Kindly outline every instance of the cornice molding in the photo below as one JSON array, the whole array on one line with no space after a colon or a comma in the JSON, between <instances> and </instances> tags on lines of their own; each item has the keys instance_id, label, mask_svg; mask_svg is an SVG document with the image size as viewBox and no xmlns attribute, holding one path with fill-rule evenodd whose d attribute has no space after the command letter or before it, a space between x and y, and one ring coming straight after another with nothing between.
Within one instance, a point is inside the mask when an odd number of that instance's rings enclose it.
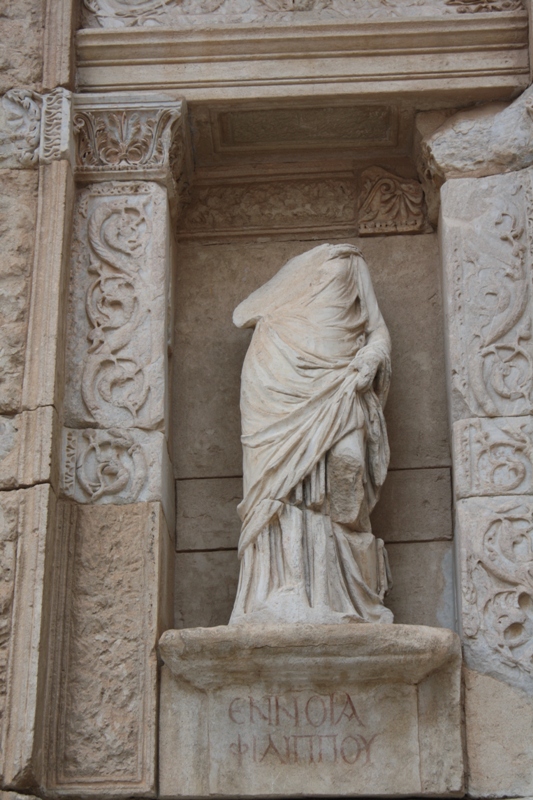
<instances>
[{"instance_id":1,"label":"cornice molding","mask_svg":"<svg viewBox=\"0 0 533 800\"><path fill-rule=\"evenodd\" d=\"M191 100L242 99L304 95L313 85L313 94L330 94L334 85L336 94L385 95L432 93L433 97L443 93L454 102L508 98L529 83L528 21L526 13L458 14L451 17L342 24L311 24L286 27L251 24L232 27L219 22L210 29L173 30L155 27L81 30L77 35L79 85L83 91L103 91L115 88L172 89ZM243 61L246 65L246 77L243 77Z\"/></svg>"}]
</instances>

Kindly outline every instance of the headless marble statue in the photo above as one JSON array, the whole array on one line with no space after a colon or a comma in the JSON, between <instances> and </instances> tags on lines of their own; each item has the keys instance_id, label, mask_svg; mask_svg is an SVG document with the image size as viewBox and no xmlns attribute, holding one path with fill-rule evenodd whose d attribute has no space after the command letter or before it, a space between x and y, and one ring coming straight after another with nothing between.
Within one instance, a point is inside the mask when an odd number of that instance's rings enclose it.
<instances>
[{"instance_id":1,"label":"headless marble statue","mask_svg":"<svg viewBox=\"0 0 533 800\"><path fill-rule=\"evenodd\" d=\"M391 584L384 543L372 535L369 517L387 473L389 450L383 411L390 379L390 337L377 303L366 263L356 246L323 244L289 261L271 280L244 300L233 313L236 326L256 328L243 365L241 391L244 498L238 509L242 522L239 552L241 567L237 596L230 624L250 622L275 623L393 622L393 615L382 603Z\"/></svg>"}]
</instances>

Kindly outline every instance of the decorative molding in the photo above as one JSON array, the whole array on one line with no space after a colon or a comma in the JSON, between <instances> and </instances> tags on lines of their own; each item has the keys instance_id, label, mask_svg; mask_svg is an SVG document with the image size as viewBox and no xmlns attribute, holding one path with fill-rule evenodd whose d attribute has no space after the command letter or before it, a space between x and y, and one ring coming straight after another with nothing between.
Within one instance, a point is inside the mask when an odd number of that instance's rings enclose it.
<instances>
[{"instance_id":1,"label":"decorative molding","mask_svg":"<svg viewBox=\"0 0 533 800\"><path fill-rule=\"evenodd\" d=\"M364 172L361 176L362 191L358 199L358 182L353 174L311 178L259 179L229 183L200 184L193 187L191 201L178 225L179 236L183 238L200 237L213 238L306 232L318 236L320 232L341 231L349 235L376 235L425 232L432 230L427 221L423 190L417 180L400 178L376 166Z\"/></svg>"},{"instance_id":2,"label":"decorative molding","mask_svg":"<svg viewBox=\"0 0 533 800\"><path fill-rule=\"evenodd\" d=\"M62 88L58 88L43 96L43 105L42 126L39 157L40 163L49 163L54 160L67 159L72 163L72 128L71 124L72 106L72 92Z\"/></svg>"},{"instance_id":3,"label":"decorative molding","mask_svg":"<svg viewBox=\"0 0 533 800\"><path fill-rule=\"evenodd\" d=\"M378 167L372 167L361 174L362 191L359 203L358 225L360 235L425 232L432 230L427 221L425 200L422 186L417 180L401 178Z\"/></svg>"},{"instance_id":4,"label":"decorative molding","mask_svg":"<svg viewBox=\"0 0 533 800\"><path fill-rule=\"evenodd\" d=\"M257 232L296 230L338 229L355 231L356 190L353 180L329 178L312 180L273 181L192 187L192 201L185 212L183 221L179 228L180 236L200 235L209 237L224 235L253 235Z\"/></svg>"},{"instance_id":5,"label":"decorative molding","mask_svg":"<svg viewBox=\"0 0 533 800\"><path fill-rule=\"evenodd\" d=\"M462 623L466 662L470 667L501 679L529 693L533 694L533 501L531 497L518 496L514 498L486 498L482 503L477 499L461 500L458 504L458 522L461 539L462 585Z\"/></svg>"},{"instance_id":6,"label":"decorative molding","mask_svg":"<svg viewBox=\"0 0 533 800\"><path fill-rule=\"evenodd\" d=\"M367 20L403 17L411 18L418 15L439 17L451 13L507 11L525 10L521 0L360 0L355 7L349 0L182 0L83 0L83 25L90 27L97 26L110 28L131 27L178 24L180 19L210 15L229 21L251 21L271 19L283 23L290 23L294 17L316 20L347 18L359 20Z\"/></svg>"},{"instance_id":7,"label":"decorative molding","mask_svg":"<svg viewBox=\"0 0 533 800\"><path fill-rule=\"evenodd\" d=\"M472 496L496 496L520 494L533 494L533 421L530 416L492 419L483 418L464 420L454 423L453 442L456 497L461 498Z\"/></svg>"},{"instance_id":8,"label":"decorative molding","mask_svg":"<svg viewBox=\"0 0 533 800\"><path fill-rule=\"evenodd\" d=\"M522 0L446 0L446 5L450 6L454 6L459 13L505 12L523 11L525 7Z\"/></svg>"},{"instance_id":9,"label":"decorative molding","mask_svg":"<svg viewBox=\"0 0 533 800\"><path fill-rule=\"evenodd\" d=\"M39 164L70 157L71 137L70 111L72 94L63 88L58 88L45 95L23 89L12 89L2 96L0 115L0 166L12 168L33 168Z\"/></svg>"}]
</instances>

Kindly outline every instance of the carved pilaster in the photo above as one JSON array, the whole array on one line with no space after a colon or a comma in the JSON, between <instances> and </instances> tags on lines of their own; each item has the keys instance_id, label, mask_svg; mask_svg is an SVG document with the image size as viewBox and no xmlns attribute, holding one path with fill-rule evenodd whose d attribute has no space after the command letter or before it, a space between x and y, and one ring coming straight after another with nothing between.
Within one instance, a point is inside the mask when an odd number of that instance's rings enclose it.
<instances>
[{"instance_id":1,"label":"carved pilaster","mask_svg":"<svg viewBox=\"0 0 533 800\"><path fill-rule=\"evenodd\" d=\"M141 95L75 96L73 115L76 190L66 326L64 420L56 565L55 624L51 653L53 694L47 713L47 788L59 795L101 796L102 780L106 780L106 797L154 796L156 789L157 669L155 646L159 633L172 624L171 599L174 513L173 482L168 450L169 417L168 354L171 325L170 211L176 213L189 176L183 105L178 100Z\"/></svg>"},{"instance_id":2,"label":"carved pilaster","mask_svg":"<svg viewBox=\"0 0 533 800\"><path fill-rule=\"evenodd\" d=\"M458 554L460 619L467 666L533 694L533 660L531 655L533 592L533 428L530 420L533 409L533 349L532 326L533 304L533 169L518 169L531 163L529 142L533 128L529 116L530 90L508 107L492 106L452 116L423 142L428 172L438 182L446 180L441 190L441 235L445 291L450 399L453 424L453 458L456 505L456 537ZM461 174L483 176L454 180Z\"/></svg>"}]
</instances>

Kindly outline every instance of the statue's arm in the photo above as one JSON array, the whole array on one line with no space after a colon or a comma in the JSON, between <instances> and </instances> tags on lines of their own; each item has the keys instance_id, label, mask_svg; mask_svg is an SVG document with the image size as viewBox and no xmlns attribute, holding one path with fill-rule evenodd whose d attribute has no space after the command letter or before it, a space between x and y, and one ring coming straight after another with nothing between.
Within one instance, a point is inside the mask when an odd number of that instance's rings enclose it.
<instances>
[{"instance_id":1,"label":"statue's arm","mask_svg":"<svg viewBox=\"0 0 533 800\"><path fill-rule=\"evenodd\" d=\"M367 334L365 345L359 351L352 362L352 366L358 373L356 384L356 390L365 391L373 385L377 372L383 367L387 373L390 365L391 344L390 335L378 305L366 262L361 258L358 263L359 275L359 289L361 300L366 306L368 315Z\"/></svg>"}]
</instances>

